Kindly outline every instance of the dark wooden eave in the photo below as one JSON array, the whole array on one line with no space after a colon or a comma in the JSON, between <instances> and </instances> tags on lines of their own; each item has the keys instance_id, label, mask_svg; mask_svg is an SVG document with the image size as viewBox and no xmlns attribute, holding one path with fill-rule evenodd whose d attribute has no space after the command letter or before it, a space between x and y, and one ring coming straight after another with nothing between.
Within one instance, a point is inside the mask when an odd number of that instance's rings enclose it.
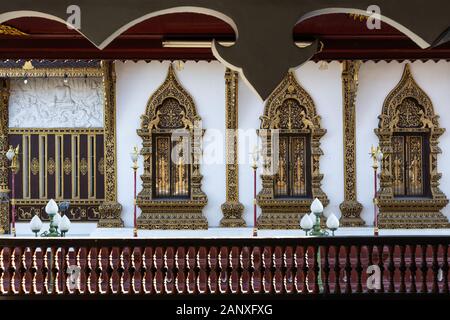
<instances>
[{"instance_id":1,"label":"dark wooden eave","mask_svg":"<svg viewBox=\"0 0 450 320\"><path fill-rule=\"evenodd\" d=\"M97 48L82 35L60 23L40 18L20 18L8 21L4 24L16 28L28 34L24 36L0 35L0 59L108 59L131 60L215 60L210 48L164 48L162 42L171 40L182 41L210 41L214 39L221 41L234 41L236 37L232 28L220 19L211 16L189 13L179 13L159 16L142 22L126 31L102 51ZM429 60L450 59L450 44L445 44L433 49L421 49L410 39L392 27L382 23L381 30L367 30L365 20L353 17L347 14L330 14L309 19L294 27L293 32L293 41L309 41L318 37L324 44L324 50L315 56L313 60L337 60L350 59L373 60Z\"/></svg>"}]
</instances>

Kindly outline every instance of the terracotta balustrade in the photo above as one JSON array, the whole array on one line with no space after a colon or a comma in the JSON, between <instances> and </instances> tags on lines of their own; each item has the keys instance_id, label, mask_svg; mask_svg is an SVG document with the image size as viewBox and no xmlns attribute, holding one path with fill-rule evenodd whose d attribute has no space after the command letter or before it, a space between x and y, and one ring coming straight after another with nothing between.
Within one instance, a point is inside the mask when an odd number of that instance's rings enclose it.
<instances>
[{"instance_id":1,"label":"terracotta balustrade","mask_svg":"<svg viewBox=\"0 0 450 320\"><path fill-rule=\"evenodd\" d=\"M128 296L143 295L153 296L162 295L238 295L255 294L279 296L286 294L307 297L316 295L339 296L404 294L409 295L446 295L449 291L449 266L448 255L450 237L353 237L349 238L331 237L325 238L291 239L162 239L155 240L137 239L0 239L0 292L1 296L31 295L90 296L123 294ZM383 276L379 288L368 287L368 266L377 266Z\"/></svg>"}]
</instances>

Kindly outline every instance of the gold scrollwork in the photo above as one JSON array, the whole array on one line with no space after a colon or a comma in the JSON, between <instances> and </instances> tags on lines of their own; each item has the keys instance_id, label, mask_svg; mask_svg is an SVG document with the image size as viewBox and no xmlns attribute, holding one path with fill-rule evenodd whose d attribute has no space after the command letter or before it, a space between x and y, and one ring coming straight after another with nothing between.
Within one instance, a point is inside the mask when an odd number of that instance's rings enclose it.
<instances>
[{"instance_id":1,"label":"gold scrollwork","mask_svg":"<svg viewBox=\"0 0 450 320\"><path fill-rule=\"evenodd\" d=\"M80 172L83 176L87 174L88 170L88 163L86 159L84 158L83 157L80 161Z\"/></svg>"},{"instance_id":2,"label":"gold scrollwork","mask_svg":"<svg viewBox=\"0 0 450 320\"><path fill-rule=\"evenodd\" d=\"M257 201L263 212L258 220L258 227L262 229L299 229L299 218L304 214L309 212L310 205L314 198L319 198L325 206L330 202L321 188L321 182L324 176L320 172L319 163L320 157L323 153L320 147L320 139L327 133L321 126L320 116L316 112L316 107L311 97L295 78L293 73L289 72L267 101L261 121L261 129L259 133L262 139L262 152L264 156L264 164L268 167L273 164L272 153L273 134L275 129L281 134L305 134L311 137L311 185L311 198L306 199L282 199L275 196L274 184L277 174L272 174L265 169L261 177L262 183L262 189L257 198Z\"/></svg>"},{"instance_id":3,"label":"gold scrollwork","mask_svg":"<svg viewBox=\"0 0 450 320\"><path fill-rule=\"evenodd\" d=\"M199 158L201 154L200 140L202 133L194 135L195 126L200 120L193 99L177 80L171 64L164 82L149 99L146 109L145 114L141 116L141 128L136 131L143 140L143 146L141 153L144 158L144 172L142 176L143 189L138 196L137 205L142 209L142 213L138 220L138 228L145 229L206 229L208 225L202 211L207 202L207 197L201 189L202 176L200 172ZM190 138L192 153L192 164L187 165L191 174L190 185L190 194L188 198L178 199L170 198L166 200L154 199L153 180L153 161L152 153L155 152L151 142L155 134L170 133L180 129L186 131ZM177 171L179 176L184 176L183 171ZM177 165L179 170L183 167Z\"/></svg>"},{"instance_id":4,"label":"gold scrollwork","mask_svg":"<svg viewBox=\"0 0 450 320\"><path fill-rule=\"evenodd\" d=\"M56 165L55 160L51 157L50 157L47 162L47 171L49 175L54 175L56 170Z\"/></svg>"},{"instance_id":5,"label":"gold scrollwork","mask_svg":"<svg viewBox=\"0 0 450 320\"><path fill-rule=\"evenodd\" d=\"M33 158L31 162L31 172L33 175L37 175L39 172L39 160L37 158Z\"/></svg>"},{"instance_id":6,"label":"gold scrollwork","mask_svg":"<svg viewBox=\"0 0 450 320\"><path fill-rule=\"evenodd\" d=\"M360 227L365 225L365 221L361 217L361 213L363 208L362 204L358 202L357 198L356 171L356 107L356 100L358 85L358 75L361 63L360 61L343 61L342 79L343 99L343 129L344 163L344 202L340 204L341 216L340 222L343 227Z\"/></svg>"},{"instance_id":7,"label":"gold scrollwork","mask_svg":"<svg viewBox=\"0 0 450 320\"><path fill-rule=\"evenodd\" d=\"M71 158L66 157L64 160L63 165L64 174L66 175L70 175L72 172L72 163L70 159Z\"/></svg>"},{"instance_id":8,"label":"gold scrollwork","mask_svg":"<svg viewBox=\"0 0 450 320\"><path fill-rule=\"evenodd\" d=\"M393 89L384 102L382 113L379 117L379 126L375 131L379 139L383 156L380 187L377 202L380 210L379 221L380 228L449 228L449 223L446 217L440 212L448 203L448 199L438 186L442 174L438 172L437 157L441 151L438 145L438 140L445 130L439 127L438 117L435 113L430 97L418 86L413 77L409 65L406 64L400 83ZM422 137L429 139L429 165L430 196L414 196L415 192L422 193L422 167L420 163L422 148L416 145L421 145ZM408 171L409 183L405 185L412 190L411 197L397 197L398 192L404 194L404 170ZM408 152L405 158L402 147L406 143ZM405 162L407 166L403 169Z\"/></svg>"}]
</instances>

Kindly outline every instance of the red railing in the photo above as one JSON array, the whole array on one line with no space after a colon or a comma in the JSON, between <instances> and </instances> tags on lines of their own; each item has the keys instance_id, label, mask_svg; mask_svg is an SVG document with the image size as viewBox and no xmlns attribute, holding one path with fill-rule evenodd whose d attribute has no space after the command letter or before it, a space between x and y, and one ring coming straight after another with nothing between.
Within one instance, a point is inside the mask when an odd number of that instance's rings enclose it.
<instances>
[{"instance_id":1,"label":"red railing","mask_svg":"<svg viewBox=\"0 0 450 320\"><path fill-rule=\"evenodd\" d=\"M213 294L220 295L257 294L274 296L286 294L307 297L318 295L340 296L400 294L414 295L421 294L431 295L448 294L449 267L448 256L450 237L334 237L330 238L288 239L174 239L166 240L120 239L0 239L0 291L3 296L30 295L90 296L107 295L184 295ZM366 273L369 267L380 270L382 280L379 287L373 287L371 274Z\"/></svg>"}]
</instances>

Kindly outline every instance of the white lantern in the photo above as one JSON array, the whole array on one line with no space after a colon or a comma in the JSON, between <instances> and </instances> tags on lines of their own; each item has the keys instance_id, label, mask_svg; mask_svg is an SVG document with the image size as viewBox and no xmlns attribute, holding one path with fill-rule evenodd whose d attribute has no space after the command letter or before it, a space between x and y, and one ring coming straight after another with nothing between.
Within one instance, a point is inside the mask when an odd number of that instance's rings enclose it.
<instances>
[{"instance_id":1,"label":"white lantern","mask_svg":"<svg viewBox=\"0 0 450 320\"><path fill-rule=\"evenodd\" d=\"M42 227L43 224L41 220L38 216L39 215L36 215L31 219L30 224L30 228L33 233L37 236L37 233L41 231Z\"/></svg>"},{"instance_id":2,"label":"white lantern","mask_svg":"<svg viewBox=\"0 0 450 320\"><path fill-rule=\"evenodd\" d=\"M68 232L70 228L71 224L71 223L67 215L64 215L61 219L60 223L59 224L59 230L64 234Z\"/></svg>"},{"instance_id":3,"label":"white lantern","mask_svg":"<svg viewBox=\"0 0 450 320\"><path fill-rule=\"evenodd\" d=\"M56 213L53 218L53 223L51 224L55 227L58 227L60 223L62 218L61 217L59 213Z\"/></svg>"},{"instance_id":4,"label":"white lantern","mask_svg":"<svg viewBox=\"0 0 450 320\"><path fill-rule=\"evenodd\" d=\"M310 208L312 213L317 214L315 215L320 214L318 215L322 214L323 210L323 206L320 200L316 198L312 203Z\"/></svg>"},{"instance_id":5,"label":"white lantern","mask_svg":"<svg viewBox=\"0 0 450 320\"><path fill-rule=\"evenodd\" d=\"M326 224L327 228L331 230L332 230L334 236L334 231L335 231L339 228L340 224L338 219L337 218L334 214L335 213L331 213L328 218Z\"/></svg>"},{"instance_id":6,"label":"white lantern","mask_svg":"<svg viewBox=\"0 0 450 320\"><path fill-rule=\"evenodd\" d=\"M304 214L304 215L300 222L300 226L304 231L305 229L306 233L313 228L314 224L312 220L310 218L308 214Z\"/></svg>"},{"instance_id":7,"label":"white lantern","mask_svg":"<svg viewBox=\"0 0 450 320\"><path fill-rule=\"evenodd\" d=\"M139 154L139 150L137 146L134 146L131 153L130 152L130 157L132 161L133 162L137 162L138 160Z\"/></svg>"},{"instance_id":8,"label":"white lantern","mask_svg":"<svg viewBox=\"0 0 450 320\"><path fill-rule=\"evenodd\" d=\"M46 213L50 216L52 215L56 215L58 212L59 211L57 203L52 199L47 203L47 204L45 208Z\"/></svg>"}]
</instances>

